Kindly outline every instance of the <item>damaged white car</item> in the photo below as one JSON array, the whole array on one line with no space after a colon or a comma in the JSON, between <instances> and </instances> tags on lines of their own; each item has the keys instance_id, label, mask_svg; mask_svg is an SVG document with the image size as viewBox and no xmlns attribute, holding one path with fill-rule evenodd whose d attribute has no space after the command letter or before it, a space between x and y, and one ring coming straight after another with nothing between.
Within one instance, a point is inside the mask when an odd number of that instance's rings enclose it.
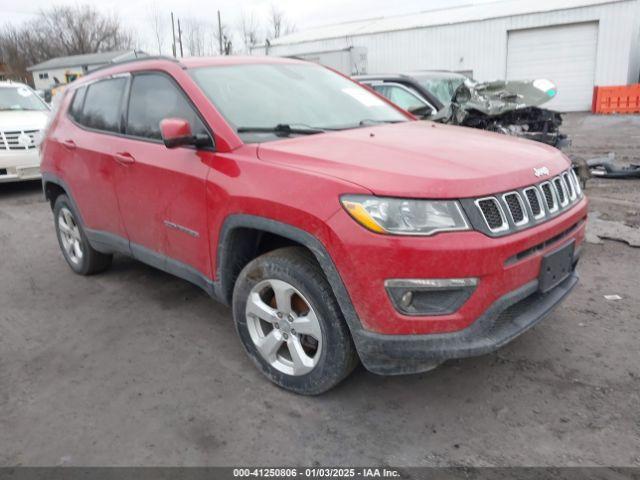
<instances>
[{"instance_id":1,"label":"damaged white car","mask_svg":"<svg viewBox=\"0 0 640 480\"><path fill-rule=\"evenodd\" d=\"M37 146L48 118L49 108L43 100L28 86L20 83L10 82L0 82L0 183L35 179L40 178L40 161Z\"/></svg>"},{"instance_id":2,"label":"damaged white car","mask_svg":"<svg viewBox=\"0 0 640 480\"><path fill-rule=\"evenodd\" d=\"M561 113L539 107L554 98L557 93L555 85L550 81L543 79L528 81L498 81L482 83L458 73L442 71L423 71L406 74L357 76L353 78L372 88L401 107L420 117L442 123L471 127L507 134L541 142L560 148L568 144L567 136L559 131L562 121Z\"/></svg>"}]
</instances>

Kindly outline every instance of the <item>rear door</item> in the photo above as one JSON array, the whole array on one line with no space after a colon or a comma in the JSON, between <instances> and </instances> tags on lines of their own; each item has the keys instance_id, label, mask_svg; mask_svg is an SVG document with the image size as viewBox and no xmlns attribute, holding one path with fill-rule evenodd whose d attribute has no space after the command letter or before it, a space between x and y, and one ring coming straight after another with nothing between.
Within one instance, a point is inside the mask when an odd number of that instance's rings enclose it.
<instances>
[{"instance_id":1,"label":"rear door","mask_svg":"<svg viewBox=\"0 0 640 480\"><path fill-rule=\"evenodd\" d=\"M160 268L167 267L167 262L178 261L172 265L173 269L186 266L210 277L210 259L208 250L207 213L205 198L205 183L209 169L207 162L211 160L213 152L200 150L190 147L166 148L161 140L160 121L166 118L181 118L189 121L193 133L209 133L204 124L182 90L170 76L159 72L146 72L132 75L128 103L125 114L125 137L119 140L119 149L116 153L119 164L116 177L116 190L133 255Z\"/></svg>"},{"instance_id":2,"label":"rear door","mask_svg":"<svg viewBox=\"0 0 640 480\"><path fill-rule=\"evenodd\" d=\"M69 185L86 227L93 230L118 236L126 243L126 234L120 214L114 184L114 179L117 165L113 158L116 150L115 135L120 133L122 105L127 82L127 78L121 76L97 81L76 91L69 110L69 116L72 122L65 122L58 134L59 140L67 154L63 166L65 180Z\"/></svg>"}]
</instances>

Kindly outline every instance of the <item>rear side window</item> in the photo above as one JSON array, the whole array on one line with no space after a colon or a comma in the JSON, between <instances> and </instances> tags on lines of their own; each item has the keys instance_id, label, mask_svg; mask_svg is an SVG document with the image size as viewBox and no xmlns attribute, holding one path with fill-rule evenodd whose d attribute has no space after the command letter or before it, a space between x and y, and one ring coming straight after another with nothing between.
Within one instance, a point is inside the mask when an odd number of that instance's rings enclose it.
<instances>
[{"instance_id":1,"label":"rear side window","mask_svg":"<svg viewBox=\"0 0 640 480\"><path fill-rule=\"evenodd\" d=\"M122 97L125 90L126 82L126 78L115 78L96 82L87 87L81 117L78 121L83 125L95 129L110 132L120 132L120 117Z\"/></svg>"},{"instance_id":2,"label":"rear side window","mask_svg":"<svg viewBox=\"0 0 640 480\"><path fill-rule=\"evenodd\" d=\"M158 74L141 74L134 77L132 82L127 119L126 134L139 137L157 140L161 140L160 121L166 118L180 118L186 120L190 123L193 134L208 134L207 130L202 122L179 88L166 75Z\"/></svg>"}]
</instances>

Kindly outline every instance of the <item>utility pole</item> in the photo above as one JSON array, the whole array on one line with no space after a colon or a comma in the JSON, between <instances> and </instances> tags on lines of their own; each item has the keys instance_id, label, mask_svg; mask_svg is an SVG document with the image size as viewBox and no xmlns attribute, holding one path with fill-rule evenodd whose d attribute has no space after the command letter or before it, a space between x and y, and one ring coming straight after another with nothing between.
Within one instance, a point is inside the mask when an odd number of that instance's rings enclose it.
<instances>
[{"instance_id":1,"label":"utility pole","mask_svg":"<svg viewBox=\"0 0 640 480\"><path fill-rule=\"evenodd\" d=\"M172 11L171 13L172 35L173 40L172 43L172 50L174 58L177 56L176 53L176 45L175 30L174 15Z\"/></svg>"},{"instance_id":2,"label":"utility pole","mask_svg":"<svg viewBox=\"0 0 640 480\"><path fill-rule=\"evenodd\" d=\"M178 18L177 22L178 28L178 34L180 49L180 53L182 59L183 57L183 52L182 35L181 37L182 32L180 24L180 20Z\"/></svg>"},{"instance_id":3,"label":"utility pole","mask_svg":"<svg viewBox=\"0 0 640 480\"><path fill-rule=\"evenodd\" d=\"M223 41L222 32L221 15L219 9L217 12L218 21L219 37L219 49L220 55L223 55L224 51L223 50Z\"/></svg>"}]
</instances>

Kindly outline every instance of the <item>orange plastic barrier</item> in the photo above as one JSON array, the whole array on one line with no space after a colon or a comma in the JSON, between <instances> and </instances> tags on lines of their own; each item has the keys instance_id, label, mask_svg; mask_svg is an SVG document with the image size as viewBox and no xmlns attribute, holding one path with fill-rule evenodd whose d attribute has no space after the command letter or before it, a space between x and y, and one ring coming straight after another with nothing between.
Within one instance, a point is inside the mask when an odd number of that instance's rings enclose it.
<instances>
[{"instance_id":1,"label":"orange plastic barrier","mask_svg":"<svg viewBox=\"0 0 640 480\"><path fill-rule=\"evenodd\" d=\"M592 109L593 113L604 114L621 114L640 113L640 83L626 86L603 87L599 86L594 88L593 102Z\"/></svg>"}]
</instances>

